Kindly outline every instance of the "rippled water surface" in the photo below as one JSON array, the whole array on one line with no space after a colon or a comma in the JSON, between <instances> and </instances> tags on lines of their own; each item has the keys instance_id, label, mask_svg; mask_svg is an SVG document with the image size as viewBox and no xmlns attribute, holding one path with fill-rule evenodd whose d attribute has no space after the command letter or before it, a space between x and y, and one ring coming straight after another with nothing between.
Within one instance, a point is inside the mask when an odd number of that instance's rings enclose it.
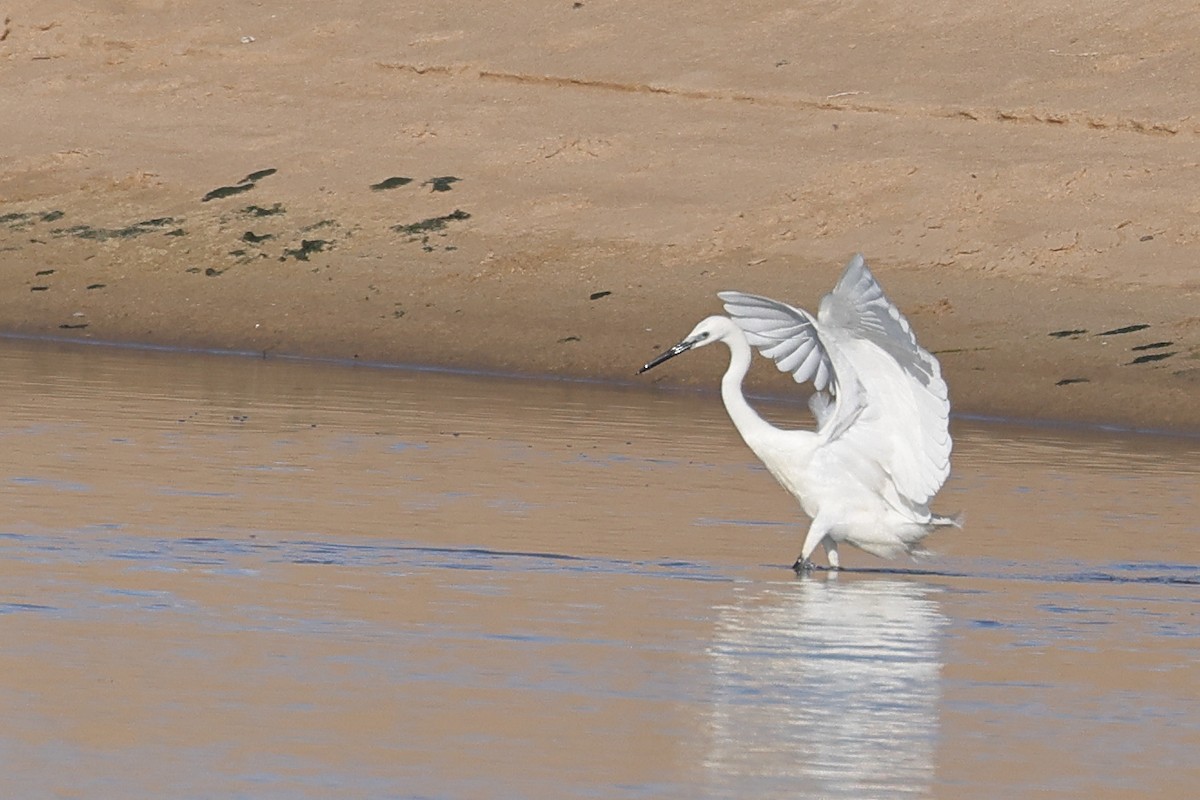
<instances>
[{"instance_id":1,"label":"rippled water surface","mask_svg":"<svg viewBox=\"0 0 1200 800\"><path fill-rule=\"evenodd\" d=\"M258 798L859 797L1190 796L1200 778L1200 464L1197 439L1084 434L1046 428L957 425L954 474L939 499L940 511L966 511L966 529L936 534L930 559L887 563L844 548L849 573L795 577L789 568L803 539L804 519L736 437L714 396L185 354L0 342L0 355L0 797L254 797ZM783 421L795 410L774 406L768 415Z\"/></svg>"}]
</instances>

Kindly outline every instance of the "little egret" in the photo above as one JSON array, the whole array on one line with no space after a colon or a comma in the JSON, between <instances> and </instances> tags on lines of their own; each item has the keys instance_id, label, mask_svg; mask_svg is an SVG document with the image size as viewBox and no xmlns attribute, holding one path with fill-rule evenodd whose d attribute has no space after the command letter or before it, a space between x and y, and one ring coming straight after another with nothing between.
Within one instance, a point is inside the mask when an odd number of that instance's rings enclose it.
<instances>
[{"instance_id":1,"label":"little egret","mask_svg":"<svg viewBox=\"0 0 1200 800\"><path fill-rule=\"evenodd\" d=\"M639 374L687 351L718 342L728 345L732 356L721 383L722 400L739 434L780 484L798 499L811 524L793 569L812 569L810 557L819 543L824 546L831 569L839 569L838 543L846 542L885 559L915 551L921 539L938 526L960 526L960 520L931 513L928 504L949 475L952 442L948 430L949 398L937 359L918 344L908 321L884 294L860 254L853 257L834 289L821 300L817 316L769 298L729 291L718 293L729 316L711 316L700 322L686 338L642 367ZM812 382L815 390L808 403L817 423L814 431L778 429L764 420L746 401L741 386L752 360L752 345L800 383Z\"/></svg>"}]
</instances>

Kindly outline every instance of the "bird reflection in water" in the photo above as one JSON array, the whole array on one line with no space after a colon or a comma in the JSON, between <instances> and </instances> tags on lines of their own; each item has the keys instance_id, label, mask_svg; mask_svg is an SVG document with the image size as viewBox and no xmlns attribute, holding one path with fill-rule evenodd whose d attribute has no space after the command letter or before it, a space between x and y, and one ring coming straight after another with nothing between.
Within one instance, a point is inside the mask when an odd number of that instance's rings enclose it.
<instances>
[{"instance_id":1,"label":"bird reflection in water","mask_svg":"<svg viewBox=\"0 0 1200 800\"><path fill-rule=\"evenodd\" d=\"M933 778L939 715L942 628L946 621L935 598L937 590L912 581L834 578L742 587L740 600L720 609L710 655L714 681L710 723L711 743L706 765L714 788L745 796L898 796L927 793Z\"/></svg>"}]
</instances>

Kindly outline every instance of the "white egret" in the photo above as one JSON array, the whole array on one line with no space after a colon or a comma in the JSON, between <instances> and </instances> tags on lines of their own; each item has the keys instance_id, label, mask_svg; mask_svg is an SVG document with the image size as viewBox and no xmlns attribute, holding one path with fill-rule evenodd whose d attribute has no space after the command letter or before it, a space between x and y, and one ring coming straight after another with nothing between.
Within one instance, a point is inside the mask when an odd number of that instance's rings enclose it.
<instances>
[{"instance_id":1,"label":"white egret","mask_svg":"<svg viewBox=\"0 0 1200 800\"><path fill-rule=\"evenodd\" d=\"M712 316L700 322L686 338L642 367L639 374L687 351L721 341L729 347L732 357L721 383L722 400L741 437L781 485L797 498L811 522L794 569L810 569L810 557L819 543L824 546L831 569L839 568L838 543L846 542L885 559L915 551L921 539L938 526L959 526L961 520L931 513L929 503L949 475L952 442L948 430L949 400L937 358L919 346L909 323L885 295L860 254L853 257L834 289L821 300L817 316L772 299L732 291L718 293L729 316ZM752 345L800 383L812 382L816 390L808 402L817 422L815 430L780 430L764 420L746 401L741 386L752 360Z\"/></svg>"}]
</instances>

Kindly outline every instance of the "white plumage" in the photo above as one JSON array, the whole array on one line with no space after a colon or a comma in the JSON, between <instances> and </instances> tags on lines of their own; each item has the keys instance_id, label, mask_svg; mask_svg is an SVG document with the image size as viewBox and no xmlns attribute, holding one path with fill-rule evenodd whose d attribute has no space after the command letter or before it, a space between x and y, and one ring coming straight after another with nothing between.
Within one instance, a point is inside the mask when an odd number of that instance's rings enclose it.
<instances>
[{"instance_id":1,"label":"white plumage","mask_svg":"<svg viewBox=\"0 0 1200 800\"><path fill-rule=\"evenodd\" d=\"M948 429L949 400L937 359L918 344L911 327L897 307L888 300L860 254L850 261L835 288L821 300L817 316L772 299L736 292L720 292L728 315L705 318L684 340L643 367L642 372L686 351L721 340L731 348L731 362L722 380L722 396L731 418L745 441L776 479L798 499L812 522L796 567L806 566L817 545L823 543L832 567L839 567L837 544L844 541L886 559L915 550L919 541L936 526L957 525L959 521L931 513L929 503L949 475L952 442ZM740 388L751 361L752 346L800 383L811 382L816 390L809 402L818 424L815 431L782 431L763 420L747 403Z\"/></svg>"}]
</instances>

